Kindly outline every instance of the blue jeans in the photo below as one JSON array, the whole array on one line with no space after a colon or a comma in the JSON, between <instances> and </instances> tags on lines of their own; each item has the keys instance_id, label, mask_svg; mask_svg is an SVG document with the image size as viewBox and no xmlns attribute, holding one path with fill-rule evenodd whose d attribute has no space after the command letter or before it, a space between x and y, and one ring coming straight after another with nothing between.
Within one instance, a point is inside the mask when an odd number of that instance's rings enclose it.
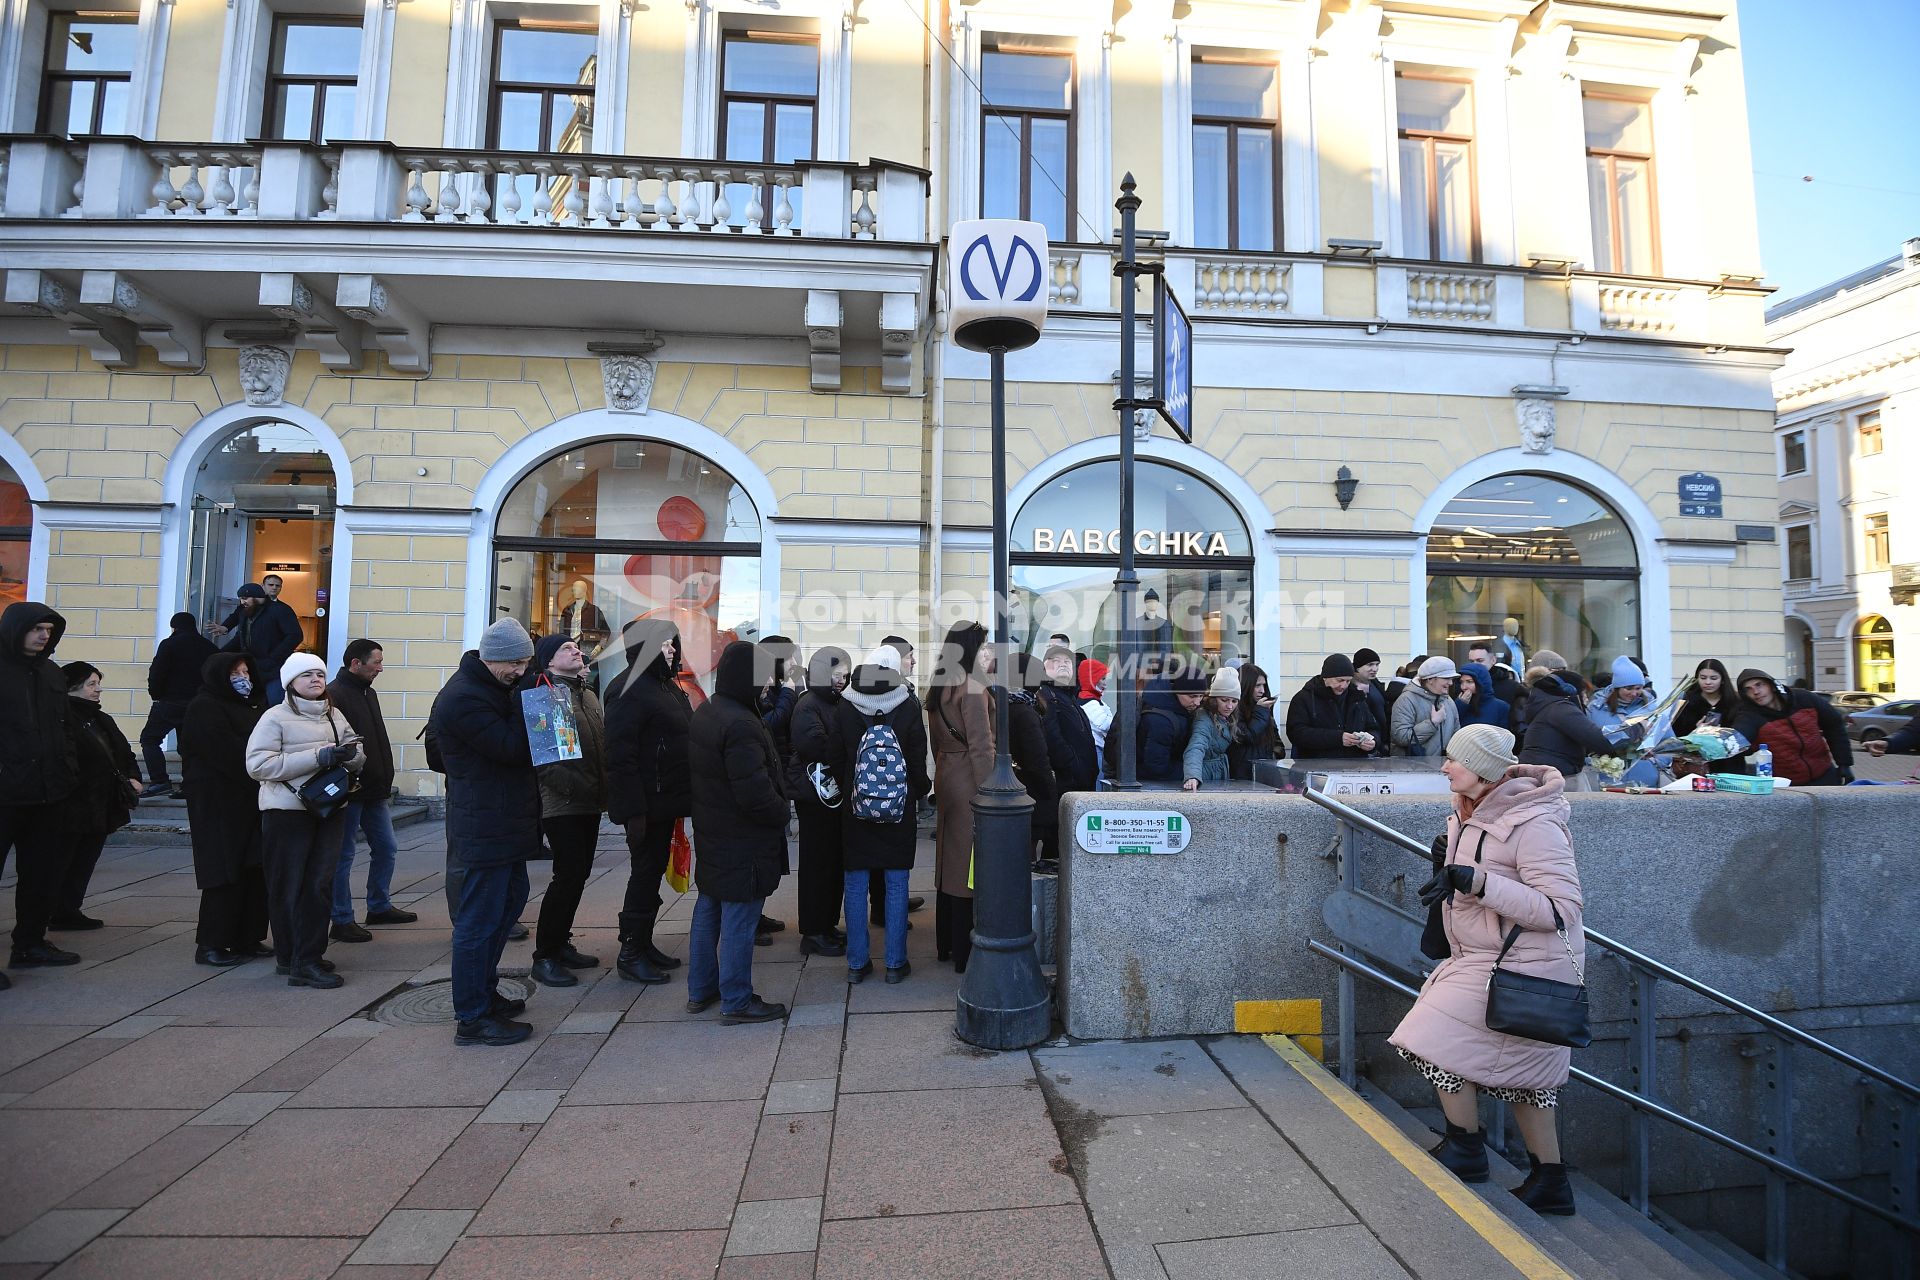
<instances>
[{"instance_id":1,"label":"blue jeans","mask_svg":"<svg viewBox=\"0 0 1920 1280\"><path fill-rule=\"evenodd\" d=\"M334 923L353 923L355 919L351 875L358 834L364 831L369 844L366 902L369 915L392 909L389 894L397 857L397 844L392 825L389 799L348 802L346 823L333 890L332 919Z\"/></svg>"},{"instance_id":2,"label":"blue jeans","mask_svg":"<svg viewBox=\"0 0 1920 1280\"><path fill-rule=\"evenodd\" d=\"M528 901L530 885L525 862L514 862L503 866L466 866L462 879L458 907L453 919L452 988L456 1015L461 1022L472 1022L488 1015L498 980L498 967L509 931Z\"/></svg>"},{"instance_id":3,"label":"blue jeans","mask_svg":"<svg viewBox=\"0 0 1920 1280\"><path fill-rule=\"evenodd\" d=\"M271 708L280 704L285 698L284 689L277 672L268 675L265 685L265 707Z\"/></svg>"},{"instance_id":4,"label":"blue jeans","mask_svg":"<svg viewBox=\"0 0 1920 1280\"><path fill-rule=\"evenodd\" d=\"M885 877L885 963L888 968L900 968L907 963L908 870L888 870L878 873ZM849 969L858 969L869 963L870 951L869 931L865 925L870 872L865 870L846 870L844 874L848 928L847 957Z\"/></svg>"},{"instance_id":5,"label":"blue jeans","mask_svg":"<svg viewBox=\"0 0 1920 1280\"><path fill-rule=\"evenodd\" d=\"M690 929L688 967L688 999L704 1000L719 992L722 1012L737 1012L753 997L751 968L755 944L755 937L764 899L741 902L723 902L701 893L695 901Z\"/></svg>"}]
</instances>

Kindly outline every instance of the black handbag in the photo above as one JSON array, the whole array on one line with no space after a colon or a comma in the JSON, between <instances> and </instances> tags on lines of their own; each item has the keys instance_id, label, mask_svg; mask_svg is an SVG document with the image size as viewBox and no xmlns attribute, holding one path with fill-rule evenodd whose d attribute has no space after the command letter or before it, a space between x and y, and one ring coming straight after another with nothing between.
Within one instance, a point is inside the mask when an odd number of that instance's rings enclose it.
<instances>
[{"instance_id":1,"label":"black handbag","mask_svg":"<svg viewBox=\"0 0 1920 1280\"><path fill-rule=\"evenodd\" d=\"M1489 978L1486 1012L1487 1029L1526 1039L1571 1048L1585 1048L1591 1044L1588 992L1557 907L1550 903L1557 932L1580 981L1576 984L1501 970L1500 964L1523 930L1518 924L1510 929Z\"/></svg>"},{"instance_id":2,"label":"black handbag","mask_svg":"<svg viewBox=\"0 0 1920 1280\"><path fill-rule=\"evenodd\" d=\"M348 802L354 781L352 774L344 765L336 765L316 773L296 789L289 783L282 784L293 790L308 812L319 819L327 819ZM329 710L328 721L336 746L340 745L339 733Z\"/></svg>"}]
</instances>

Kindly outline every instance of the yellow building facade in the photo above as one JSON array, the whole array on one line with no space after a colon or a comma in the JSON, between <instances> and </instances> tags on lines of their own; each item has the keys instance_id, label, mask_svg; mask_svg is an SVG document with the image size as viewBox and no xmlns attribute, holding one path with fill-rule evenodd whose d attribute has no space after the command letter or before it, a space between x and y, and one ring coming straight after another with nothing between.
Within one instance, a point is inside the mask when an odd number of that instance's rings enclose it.
<instances>
[{"instance_id":1,"label":"yellow building facade","mask_svg":"<svg viewBox=\"0 0 1920 1280\"><path fill-rule=\"evenodd\" d=\"M1373 647L1391 663L1495 639L1602 670L1619 651L1641 655L1663 687L1709 655L1739 666L1779 662L1782 642L1771 374L1781 357L1764 345L1737 22L1731 6L1462 0L1200 0L1119 7L1082 0L815 0L581 4L430 0L354 5L178 0L83 12L18 0L0 42L0 107L13 121L0 197L0 591L45 600L70 620L62 655L96 662L129 729L145 711L144 667L174 611L218 622L240 583L276 574L319 653L369 635L388 649L382 688L408 794L436 792L414 736L456 659L497 616L608 643L632 616L678 618L696 665L734 635L863 648L894 632L927 645L956 617L985 616L992 514L986 362L946 338L944 228L965 216L1026 216L1049 226L1047 334L1007 363L1016 628L1030 647L1060 629L1095 656L1111 655L1119 363L1113 200L1124 173L1139 180L1147 250L1194 322L1193 442L1135 422L1150 642L1170 653L1261 664L1283 698L1330 653Z\"/></svg>"}]
</instances>

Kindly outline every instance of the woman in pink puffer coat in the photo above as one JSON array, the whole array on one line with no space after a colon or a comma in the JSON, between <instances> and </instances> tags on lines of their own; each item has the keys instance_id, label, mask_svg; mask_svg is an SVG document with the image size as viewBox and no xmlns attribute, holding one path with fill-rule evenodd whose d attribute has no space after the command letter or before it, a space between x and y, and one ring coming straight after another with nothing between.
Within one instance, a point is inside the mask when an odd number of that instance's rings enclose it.
<instances>
[{"instance_id":1,"label":"woman in pink puffer coat","mask_svg":"<svg viewBox=\"0 0 1920 1280\"><path fill-rule=\"evenodd\" d=\"M1432 1154L1466 1182L1485 1182L1489 1171L1476 1102L1480 1093L1511 1104L1534 1169L1516 1193L1535 1212L1565 1215L1575 1212L1553 1116L1558 1090L1569 1078L1570 1050L1489 1030L1484 1019L1490 978L1507 932L1516 925L1522 930L1500 966L1505 970L1577 984L1584 970L1583 901L1571 843L1563 777L1556 768L1516 764L1511 733L1491 724L1462 727L1449 743L1444 768L1456 809L1448 824L1446 862L1421 892L1422 902L1443 901L1442 918L1451 954L1428 978L1415 1005L1391 1036L1390 1043L1436 1087L1448 1133ZM1564 941L1556 928L1555 911L1566 932Z\"/></svg>"}]
</instances>

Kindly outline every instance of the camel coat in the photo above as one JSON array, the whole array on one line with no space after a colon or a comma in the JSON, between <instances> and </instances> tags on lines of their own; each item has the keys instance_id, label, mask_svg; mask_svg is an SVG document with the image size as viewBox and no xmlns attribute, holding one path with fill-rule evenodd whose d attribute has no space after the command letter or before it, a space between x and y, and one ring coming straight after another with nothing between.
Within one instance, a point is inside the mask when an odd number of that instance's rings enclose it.
<instances>
[{"instance_id":1,"label":"camel coat","mask_svg":"<svg viewBox=\"0 0 1920 1280\"><path fill-rule=\"evenodd\" d=\"M973 676L959 689L940 690L937 701L930 692L927 717L935 767L934 786L937 807L935 884L937 891L953 897L973 898L973 891L968 885L973 843L973 799L992 772L995 754L991 708L986 686Z\"/></svg>"},{"instance_id":2,"label":"camel coat","mask_svg":"<svg viewBox=\"0 0 1920 1280\"><path fill-rule=\"evenodd\" d=\"M1507 929L1518 923L1523 930L1501 967L1507 970L1571 983L1579 980L1552 922L1556 905L1582 972L1586 967L1582 929L1583 903L1570 837L1564 779L1556 768L1516 764L1464 822L1456 815L1448 823L1448 863L1476 866L1487 874L1481 896L1455 893L1441 913L1452 954L1428 978L1415 1005L1391 1036L1389 1042L1475 1084L1526 1089L1558 1088L1569 1078L1570 1050L1491 1031L1485 1025L1487 986Z\"/></svg>"}]
</instances>

